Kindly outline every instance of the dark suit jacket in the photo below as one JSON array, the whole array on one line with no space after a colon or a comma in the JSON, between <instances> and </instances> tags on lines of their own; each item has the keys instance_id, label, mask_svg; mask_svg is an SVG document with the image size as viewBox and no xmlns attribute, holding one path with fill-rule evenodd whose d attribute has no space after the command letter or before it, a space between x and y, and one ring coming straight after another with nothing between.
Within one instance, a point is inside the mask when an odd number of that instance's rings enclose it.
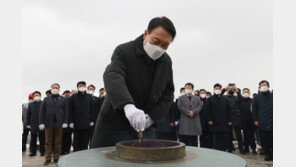
<instances>
[{"instance_id":1,"label":"dark suit jacket","mask_svg":"<svg viewBox=\"0 0 296 167\"><path fill-rule=\"evenodd\" d=\"M54 95L52 95L48 97L45 97L41 106L39 116L39 125L41 124L45 124L45 127L51 127L53 122L54 114L55 114L58 126L61 127L63 123L67 123L68 125L69 113L69 109L67 99L59 95L55 106L52 97Z\"/></svg>"}]
</instances>

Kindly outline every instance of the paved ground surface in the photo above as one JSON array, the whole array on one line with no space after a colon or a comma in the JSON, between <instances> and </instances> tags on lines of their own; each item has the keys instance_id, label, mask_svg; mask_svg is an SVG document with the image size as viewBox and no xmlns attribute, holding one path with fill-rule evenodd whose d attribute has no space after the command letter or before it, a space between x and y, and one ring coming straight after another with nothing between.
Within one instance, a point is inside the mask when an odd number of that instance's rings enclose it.
<instances>
[{"instance_id":1,"label":"paved ground surface","mask_svg":"<svg viewBox=\"0 0 296 167\"><path fill-rule=\"evenodd\" d=\"M260 154L255 155L251 153L248 153L243 155L241 154L237 151L233 152L233 153L240 156L246 160L248 165L248 167L272 167L273 163L274 162L269 161L269 162L264 161L264 155L258 155ZM29 151L25 151L27 152L22 153L22 161L23 167L40 167L44 166L42 165L45 160L44 157L41 157L38 152L36 157L29 157ZM57 165L52 162L52 163L49 164L48 167L54 167Z\"/></svg>"}]
</instances>

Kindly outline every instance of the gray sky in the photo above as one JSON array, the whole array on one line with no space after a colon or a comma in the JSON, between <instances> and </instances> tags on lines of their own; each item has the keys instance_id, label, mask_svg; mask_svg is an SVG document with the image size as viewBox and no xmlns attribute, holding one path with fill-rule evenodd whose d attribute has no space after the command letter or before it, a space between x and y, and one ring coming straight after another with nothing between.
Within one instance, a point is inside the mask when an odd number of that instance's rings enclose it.
<instances>
[{"instance_id":1,"label":"gray sky","mask_svg":"<svg viewBox=\"0 0 296 167\"><path fill-rule=\"evenodd\" d=\"M212 87L217 81L224 86L233 81L240 88L248 87L253 92L257 91L259 81L265 79L271 82L272 88L273 64L273 5L271 0L188 0L184 1L176 0L151 0L147 1L141 0L107 0L103 1L95 0L27 0L23 2L22 26L22 62L23 98L27 98L28 94L35 90L41 91L44 95L46 90L50 89L50 85L55 82L60 83L62 91L68 89L75 89L77 81L84 80L89 84L93 84L98 88L104 87L102 76L106 66L110 63L111 54L117 45L133 40L144 32L150 20L157 16L166 16L171 19L177 29L177 35L174 41L166 52L171 56L173 63L174 81L176 90L174 95L179 96L179 89L187 82L192 82L197 89L204 88L212 91Z\"/></svg>"}]
</instances>

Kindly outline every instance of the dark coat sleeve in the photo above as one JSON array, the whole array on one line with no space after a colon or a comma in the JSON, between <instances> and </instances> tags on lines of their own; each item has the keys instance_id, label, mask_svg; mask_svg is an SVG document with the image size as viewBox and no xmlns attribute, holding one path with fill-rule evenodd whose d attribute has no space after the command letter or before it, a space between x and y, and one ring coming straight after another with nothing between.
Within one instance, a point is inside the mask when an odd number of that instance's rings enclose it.
<instances>
[{"instance_id":1,"label":"dark coat sleeve","mask_svg":"<svg viewBox=\"0 0 296 167\"><path fill-rule=\"evenodd\" d=\"M31 116L31 104L29 104L27 110L26 124L29 125L31 125L31 118L30 120Z\"/></svg>"},{"instance_id":2,"label":"dark coat sleeve","mask_svg":"<svg viewBox=\"0 0 296 167\"><path fill-rule=\"evenodd\" d=\"M114 52L111 59L111 63L107 66L105 71L103 75L104 84L106 89L107 95L114 109L121 109L127 104L134 104L134 102L127 88L125 78L126 80L126 62L123 54L119 47L117 47Z\"/></svg>"},{"instance_id":3,"label":"dark coat sleeve","mask_svg":"<svg viewBox=\"0 0 296 167\"><path fill-rule=\"evenodd\" d=\"M255 96L252 102L252 107L251 107L253 119L254 122L258 121L258 107L257 100L257 96Z\"/></svg>"},{"instance_id":4,"label":"dark coat sleeve","mask_svg":"<svg viewBox=\"0 0 296 167\"><path fill-rule=\"evenodd\" d=\"M44 99L44 100L41 104L39 112L39 125L44 124L45 124L44 120L46 109L46 99Z\"/></svg>"},{"instance_id":5,"label":"dark coat sleeve","mask_svg":"<svg viewBox=\"0 0 296 167\"><path fill-rule=\"evenodd\" d=\"M172 68L170 64L169 79L166 88L160 99L159 103L151 110L148 114L156 124L158 124L162 122L162 121L169 111L169 108L171 104L173 101L174 96L173 94L175 89L174 88L173 79Z\"/></svg>"},{"instance_id":6,"label":"dark coat sleeve","mask_svg":"<svg viewBox=\"0 0 296 167\"><path fill-rule=\"evenodd\" d=\"M73 110L73 101L72 96L71 96L68 103L69 103L69 115L68 113L69 117L69 123L73 123L74 120L73 115L74 117Z\"/></svg>"},{"instance_id":7,"label":"dark coat sleeve","mask_svg":"<svg viewBox=\"0 0 296 167\"><path fill-rule=\"evenodd\" d=\"M229 100L227 98L226 101L227 99L227 103L228 109L227 107L228 112L226 113L228 113L227 118L228 118L228 122L233 122L232 117L231 105Z\"/></svg>"},{"instance_id":8,"label":"dark coat sleeve","mask_svg":"<svg viewBox=\"0 0 296 167\"><path fill-rule=\"evenodd\" d=\"M62 122L68 124L69 122L69 105L68 100L65 99L64 106L64 122Z\"/></svg>"},{"instance_id":9,"label":"dark coat sleeve","mask_svg":"<svg viewBox=\"0 0 296 167\"><path fill-rule=\"evenodd\" d=\"M211 105L210 107L211 103L211 98L210 98L206 101L205 108L205 112L204 112L206 120L208 121L206 122L212 121L211 112L210 114L211 110L210 109Z\"/></svg>"},{"instance_id":10,"label":"dark coat sleeve","mask_svg":"<svg viewBox=\"0 0 296 167\"><path fill-rule=\"evenodd\" d=\"M94 107L94 103L91 95L89 99L90 99L91 106L90 111L91 112L90 115L90 122L94 122L94 112L95 114Z\"/></svg>"}]
</instances>

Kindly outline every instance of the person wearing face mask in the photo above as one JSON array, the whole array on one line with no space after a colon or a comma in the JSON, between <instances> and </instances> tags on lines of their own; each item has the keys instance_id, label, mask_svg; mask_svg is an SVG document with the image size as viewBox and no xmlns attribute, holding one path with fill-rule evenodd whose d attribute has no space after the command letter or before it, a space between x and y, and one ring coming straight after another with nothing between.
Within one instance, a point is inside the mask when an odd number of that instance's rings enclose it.
<instances>
[{"instance_id":1,"label":"person wearing face mask","mask_svg":"<svg viewBox=\"0 0 296 167\"><path fill-rule=\"evenodd\" d=\"M47 97L45 97L42 103L40 108L39 119L39 129L45 131L45 155L46 153L44 165L48 165L51 161L52 157L53 143L54 141L54 154L53 158L55 163L57 163L59 159L59 155L61 150L62 144L63 128L67 128L68 126L69 112L69 106L66 98L60 95L59 94L60 89L60 85L56 83L55 83L51 85L51 95Z\"/></svg>"},{"instance_id":2,"label":"person wearing face mask","mask_svg":"<svg viewBox=\"0 0 296 167\"><path fill-rule=\"evenodd\" d=\"M22 152L25 152L26 150L27 139L30 129L28 128L27 127L26 121L27 117L27 111L29 104L29 103L33 102L33 96L34 95L30 94L29 93L28 102L22 104L22 120L23 126L22 141Z\"/></svg>"},{"instance_id":3,"label":"person wearing face mask","mask_svg":"<svg viewBox=\"0 0 296 167\"><path fill-rule=\"evenodd\" d=\"M35 156L36 156L36 147L37 137L38 135L40 146L40 155L43 156L44 156L45 150L45 136L44 131L39 129L39 121L38 123L39 113L40 107L42 103L41 98L41 94L39 91L35 91L34 93L33 91L33 97L34 101L29 104L27 111L27 128L29 128L31 132L30 151L30 157Z\"/></svg>"},{"instance_id":4,"label":"person wearing face mask","mask_svg":"<svg viewBox=\"0 0 296 167\"><path fill-rule=\"evenodd\" d=\"M242 114L242 129L244 136L244 152L247 153L249 152L249 147L251 147L252 151L253 154L257 154L256 149L255 139L254 134L255 127L253 121L252 114L251 110L252 98L250 98L250 91L248 88L244 88L242 94L243 99L242 100L239 104L239 108Z\"/></svg>"},{"instance_id":5,"label":"person wearing face mask","mask_svg":"<svg viewBox=\"0 0 296 167\"><path fill-rule=\"evenodd\" d=\"M206 97L207 99L212 96L212 93L210 92L206 92Z\"/></svg>"},{"instance_id":6,"label":"person wearing face mask","mask_svg":"<svg viewBox=\"0 0 296 167\"><path fill-rule=\"evenodd\" d=\"M96 121L100 111L102 103L101 99L105 97L104 96L100 97L101 98L94 96L95 90L96 89L94 85L89 85L87 88L87 90L88 94L92 95L93 105L94 124L96 124ZM89 144L91 143L94 130L94 126L91 126L90 131L90 140Z\"/></svg>"},{"instance_id":7,"label":"person wearing face mask","mask_svg":"<svg viewBox=\"0 0 296 167\"><path fill-rule=\"evenodd\" d=\"M266 155L265 160L265 161L269 161L273 160L273 95L269 90L269 82L265 80L264 80L259 83L260 91L260 93L256 96L254 98L252 104L252 114L254 123L256 127L258 127L260 133L261 143Z\"/></svg>"},{"instance_id":8,"label":"person wearing face mask","mask_svg":"<svg viewBox=\"0 0 296 167\"><path fill-rule=\"evenodd\" d=\"M179 128L180 114L180 110L179 110L177 105L178 103L178 99L180 98L176 98L175 102L174 103L174 108L175 112L174 110L175 116L175 123L174 123L176 127L175 131L176 129L175 133L177 140L179 137ZM179 97L183 96L184 94L185 96L185 87L181 87L183 88L180 88L180 95Z\"/></svg>"},{"instance_id":9,"label":"person wearing face mask","mask_svg":"<svg viewBox=\"0 0 296 167\"><path fill-rule=\"evenodd\" d=\"M73 129L68 126L67 128L63 128L63 129L62 146L60 155L62 155L69 154L70 152L71 147L72 143L72 137ZM66 99L69 104L69 99L71 95L71 92L69 90L65 90L62 95L63 95Z\"/></svg>"},{"instance_id":10,"label":"person wearing face mask","mask_svg":"<svg viewBox=\"0 0 296 167\"><path fill-rule=\"evenodd\" d=\"M147 30L141 35L133 41L117 46L111 58L111 63L107 66L103 76L104 83L107 93L106 97L99 115L96 125L92 143L92 148L108 146L114 146L117 142L125 140L133 140L137 139L141 130L143 133L143 138L155 138L155 125L160 124L169 111L170 106L173 101L174 86L173 81L172 61L166 51L175 38L176 32L174 25L167 17L157 17L152 19L149 23Z\"/></svg>"},{"instance_id":11,"label":"person wearing face mask","mask_svg":"<svg viewBox=\"0 0 296 167\"><path fill-rule=\"evenodd\" d=\"M94 117L93 98L91 94L86 93L86 82L84 81L79 81L77 84L77 88L78 92L70 97L69 102L69 106L70 116L69 120L70 124L69 125L74 131L74 152L82 150L88 149L88 146L90 134L90 128L95 125L94 124Z\"/></svg>"},{"instance_id":12,"label":"person wearing face mask","mask_svg":"<svg viewBox=\"0 0 296 167\"><path fill-rule=\"evenodd\" d=\"M226 151L227 147L227 142L228 138L229 128L232 124L231 109L230 103L228 99L225 96L221 95L222 86L218 83L214 85L214 95L208 98L205 108L205 113L207 121L210 126L210 131L212 132L213 144L213 148L218 150L225 151Z\"/></svg>"},{"instance_id":13,"label":"person wearing face mask","mask_svg":"<svg viewBox=\"0 0 296 167\"><path fill-rule=\"evenodd\" d=\"M212 135L210 129L210 127L207 121L205 111L206 113L205 109L206 103L208 99L206 97L206 93L207 93L205 89L200 89L200 93L199 96L203 104L202 109L199 115L200 115L200 119L202 130L202 135L200 137L200 147L208 148L212 148Z\"/></svg>"},{"instance_id":14,"label":"person wearing face mask","mask_svg":"<svg viewBox=\"0 0 296 167\"><path fill-rule=\"evenodd\" d=\"M225 88L223 89L221 95L223 95L226 91L228 95L224 96L229 100L231 107L232 116L233 124L232 126L229 126L228 147L228 152L233 152L231 151L235 150L233 143L234 135L235 135L238 142L238 147L241 154L244 154L242 136L241 131L243 126L242 119L242 114L238 106L239 104L242 100L241 92L240 89L237 88L235 84L230 84ZM232 133L234 132L235 134Z\"/></svg>"},{"instance_id":15,"label":"person wearing face mask","mask_svg":"<svg viewBox=\"0 0 296 167\"><path fill-rule=\"evenodd\" d=\"M202 130L201 125L200 118L199 114L202 109L202 102L198 96L195 96L191 93L193 93L194 85L191 83L186 83L185 86L185 91L186 95L179 97L178 104L177 103L178 109L179 109L181 114L180 116L179 137L180 141L184 143L188 146L196 146L196 148L198 144L197 141L197 136L202 134Z\"/></svg>"},{"instance_id":16,"label":"person wearing face mask","mask_svg":"<svg viewBox=\"0 0 296 167\"><path fill-rule=\"evenodd\" d=\"M200 94L199 90L195 90L194 93L195 96L199 96L199 92Z\"/></svg>"}]
</instances>

